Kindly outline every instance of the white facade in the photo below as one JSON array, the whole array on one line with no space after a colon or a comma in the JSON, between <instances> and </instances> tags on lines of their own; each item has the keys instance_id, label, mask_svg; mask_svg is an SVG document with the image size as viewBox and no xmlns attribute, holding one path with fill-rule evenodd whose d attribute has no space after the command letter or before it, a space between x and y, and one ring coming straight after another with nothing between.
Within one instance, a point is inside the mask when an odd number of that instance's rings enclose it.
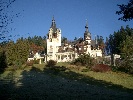
<instances>
[{"instance_id":1,"label":"white facade","mask_svg":"<svg viewBox=\"0 0 133 100\"><path fill-rule=\"evenodd\" d=\"M61 30L57 28L56 27L55 21L53 17L52 24L48 33L47 44L47 60L56 60L56 54L58 51L58 47L61 46Z\"/></svg>"},{"instance_id":2,"label":"white facade","mask_svg":"<svg viewBox=\"0 0 133 100\"><path fill-rule=\"evenodd\" d=\"M92 46L91 43L92 42L91 39L91 35L88 30L88 23L86 23L86 27L85 25L86 30L84 34L84 40L80 43L76 43L74 44L76 47L73 46L73 44L61 45L61 29L56 28L56 26L54 18L53 17L51 26L47 35L48 36L47 39L47 61L52 60L54 60L58 62L66 62L71 61L78 57L78 55L83 54L81 53L90 54L90 56L95 57L99 56L102 57L102 52L101 50L97 48L98 49L92 49L91 46Z\"/></svg>"}]
</instances>

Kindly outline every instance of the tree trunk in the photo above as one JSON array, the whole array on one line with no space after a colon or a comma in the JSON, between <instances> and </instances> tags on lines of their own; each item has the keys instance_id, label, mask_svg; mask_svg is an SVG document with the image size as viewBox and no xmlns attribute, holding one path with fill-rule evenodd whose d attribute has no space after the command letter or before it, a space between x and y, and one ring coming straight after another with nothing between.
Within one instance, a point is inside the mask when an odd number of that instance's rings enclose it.
<instances>
[{"instance_id":1,"label":"tree trunk","mask_svg":"<svg viewBox=\"0 0 133 100\"><path fill-rule=\"evenodd\" d=\"M111 66L114 66L114 56L112 52L111 55Z\"/></svg>"}]
</instances>

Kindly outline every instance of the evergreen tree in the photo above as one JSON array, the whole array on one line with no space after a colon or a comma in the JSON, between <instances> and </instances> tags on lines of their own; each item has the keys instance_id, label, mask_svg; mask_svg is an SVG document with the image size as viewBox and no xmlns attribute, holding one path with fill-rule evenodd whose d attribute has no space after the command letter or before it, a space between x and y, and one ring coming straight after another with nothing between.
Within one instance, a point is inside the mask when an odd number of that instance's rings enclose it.
<instances>
[{"instance_id":1,"label":"evergreen tree","mask_svg":"<svg viewBox=\"0 0 133 100\"><path fill-rule=\"evenodd\" d=\"M29 53L29 44L27 40L25 38L24 40L18 39L15 45L15 48L17 57L16 61L21 63L22 64L23 64L27 61Z\"/></svg>"},{"instance_id":2,"label":"evergreen tree","mask_svg":"<svg viewBox=\"0 0 133 100\"><path fill-rule=\"evenodd\" d=\"M76 38L75 36L74 41L77 41L77 37Z\"/></svg>"},{"instance_id":3,"label":"evergreen tree","mask_svg":"<svg viewBox=\"0 0 133 100\"><path fill-rule=\"evenodd\" d=\"M99 49L101 49L104 56L105 52L105 45L104 40L102 36L97 35L97 42L99 46Z\"/></svg>"},{"instance_id":4,"label":"evergreen tree","mask_svg":"<svg viewBox=\"0 0 133 100\"><path fill-rule=\"evenodd\" d=\"M107 45L109 48L110 53L115 54L120 54L121 52L121 45L126 38L126 36L130 36L133 35L132 31L133 33L133 29L128 27L128 26L124 29L122 26L121 29L116 32L113 33L115 34L110 34L108 42L108 45Z\"/></svg>"},{"instance_id":5,"label":"evergreen tree","mask_svg":"<svg viewBox=\"0 0 133 100\"><path fill-rule=\"evenodd\" d=\"M123 47L124 47L127 45L123 43L125 43L125 39L126 41L128 36L131 37L133 36L133 29L131 28L128 27L130 26L126 26L126 28L122 27L121 28L121 29L116 32L114 32L114 34L109 36L109 41L107 47L109 47L109 49L111 56L111 63L113 66L113 61L114 59L113 54L118 54L122 56L124 56L122 55L126 52L123 51ZM131 47L131 44L130 45Z\"/></svg>"},{"instance_id":6,"label":"evergreen tree","mask_svg":"<svg viewBox=\"0 0 133 100\"><path fill-rule=\"evenodd\" d=\"M61 43L67 43L67 38L66 37L62 37L61 39Z\"/></svg>"},{"instance_id":7,"label":"evergreen tree","mask_svg":"<svg viewBox=\"0 0 133 100\"><path fill-rule=\"evenodd\" d=\"M6 58L5 51L0 45L0 72L3 71L4 71L4 70L7 66Z\"/></svg>"},{"instance_id":8,"label":"evergreen tree","mask_svg":"<svg viewBox=\"0 0 133 100\"><path fill-rule=\"evenodd\" d=\"M17 54L16 56L15 43L12 41L10 41L6 46L6 54L7 64L9 65L13 65L13 61L15 61L17 57L16 58Z\"/></svg>"},{"instance_id":9,"label":"evergreen tree","mask_svg":"<svg viewBox=\"0 0 133 100\"><path fill-rule=\"evenodd\" d=\"M131 58L133 55L133 36L126 36L126 38L121 45L121 50L122 54L121 54L123 59L126 58Z\"/></svg>"},{"instance_id":10,"label":"evergreen tree","mask_svg":"<svg viewBox=\"0 0 133 100\"><path fill-rule=\"evenodd\" d=\"M47 44L46 44L46 37L44 36L44 37L41 37L41 36L28 37L28 40L30 44L30 49L31 51L33 50L33 52L36 52L39 51L40 52L46 53L46 47L47 47ZM38 48L38 50L36 50ZM40 49L39 49L40 48Z\"/></svg>"},{"instance_id":11,"label":"evergreen tree","mask_svg":"<svg viewBox=\"0 0 133 100\"><path fill-rule=\"evenodd\" d=\"M19 67L17 66L21 67L21 65L25 63L27 61L29 53L29 44L27 40L26 39L22 39L22 37L20 40L19 38L15 44L13 41L10 41L6 46L6 51L5 49L6 55L7 63L10 67L10 65L13 66L11 65L15 66Z\"/></svg>"}]
</instances>

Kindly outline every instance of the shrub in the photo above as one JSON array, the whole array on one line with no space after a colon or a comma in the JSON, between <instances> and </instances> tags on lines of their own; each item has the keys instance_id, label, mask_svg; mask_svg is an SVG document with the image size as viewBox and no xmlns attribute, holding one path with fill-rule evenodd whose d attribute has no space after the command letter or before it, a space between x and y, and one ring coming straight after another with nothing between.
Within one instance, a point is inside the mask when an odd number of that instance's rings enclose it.
<instances>
[{"instance_id":1,"label":"shrub","mask_svg":"<svg viewBox=\"0 0 133 100\"><path fill-rule=\"evenodd\" d=\"M82 69L81 73L82 72L88 72L90 70L88 69Z\"/></svg>"},{"instance_id":2,"label":"shrub","mask_svg":"<svg viewBox=\"0 0 133 100\"><path fill-rule=\"evenodd\" d=\"M34 61L32 59L31 61L27 61L26 64L28 66L33 66Z\"/></svg>"},{"instance_id":3,"label":"shrub","mask_svg":"<svg viewBox=\"0 0 133 100\"><path fill-rule=\"evenodd\" d=\"M98 72L104 72L111 71L111 69L108 65L102 64L98 64L94 66L90 69L93 71Z\"/></svg>"},{"instance_id":4,"label":"shrub","mask_svg":"<svg viewBox=\"0 0 133 100\"><path fill-rule=\"evenodd\" d=\"M14 65L12 66L20 68L22 65L22 63L20 59L18 59L14 61Z\"/></svg>"},{"instance_id":5,"label":"shrub","mask_svg":"<svg viewBox=\"0 0 133 100\"><path fill-rule=\"evenodd\" d=\"M35 58L33 61L33 64L39 64L39 59L36 60Z\"/></svg>"},{"instance_id":6,"label":"shrub","mask_svg":"<svg viewBox=\"0 0 133 100\"><path fill-rule=\"evenodd\" d=\"M86 54L82 54L84 55L81 55L76 59L75 60L73 63L78 66L81 65L89 67L93 65L93 58L89 56L91 55Z\"/></svg>"},{"instance_id":7,"label":"shrub","mask_svg":"<svg viewBox=\"0 0 133 100\"><path fill-rule=\"evenodd\" d=\"M112 66L112 67L114 70L115 71L119 71L131 74L133 74L133 57L131 56L132 57L128 57L124 59L118 60L117 58L116 62L116 66Z\"/></svg>"},{"instance_id":8,"label":"shrub","mask_svg":"<svg viewBox=\"0 0 133 100\"><path fill-rule=\"evenodd\" d=\"M49 60L48 62L47 60L47 65L45 66L50 67L54 67L55 66L57 62L53 60Z\"/></svg>"},{"instance_id":9,"label":"shrub","mask_svg":"<svg viewBox=\"0 0 133 100\"><path fill-rule=\"evenodd\" d=\"M81 66L83 64L80 62L75 62L76 67L77 66Z\"/></svg>"}]
</instances>

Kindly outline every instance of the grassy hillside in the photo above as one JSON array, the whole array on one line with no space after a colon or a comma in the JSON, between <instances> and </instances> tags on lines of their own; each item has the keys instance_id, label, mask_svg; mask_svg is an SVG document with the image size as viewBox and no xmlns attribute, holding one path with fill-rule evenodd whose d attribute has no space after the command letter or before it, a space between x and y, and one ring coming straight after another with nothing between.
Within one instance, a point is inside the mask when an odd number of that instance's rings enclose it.
<instances>
[{"instance_id":1,"label":"grassy hillside","mask_svg":"<svg viewBox=\"0 0 133 100\"><path fill-rule=\"evenodd\" d=\"M1 87L0 93L0 97L7 99L11 98L10 99L14 100L19 99L37 99L41 100L48 99L68 99L66 100L73 99L77 99L81 100L81 99L85 100L92 99L101 99L101 100L105 99L117 100L115 99L122 100L120 99L127 100L132 100L133 96L133 76L123 73L110 72L106 73L102 73L98 72L88 71L83 67L78 68L75 66L71 65L67 63L59 63L53 68L48 68L43 64L39 65L37 64L33 64L35 65L31 67L27 67L22 70L22 69L14 71L11 71L11 69L7 69L4 73L0 75L0 89Z\"/></svg>"}]
</instances>

